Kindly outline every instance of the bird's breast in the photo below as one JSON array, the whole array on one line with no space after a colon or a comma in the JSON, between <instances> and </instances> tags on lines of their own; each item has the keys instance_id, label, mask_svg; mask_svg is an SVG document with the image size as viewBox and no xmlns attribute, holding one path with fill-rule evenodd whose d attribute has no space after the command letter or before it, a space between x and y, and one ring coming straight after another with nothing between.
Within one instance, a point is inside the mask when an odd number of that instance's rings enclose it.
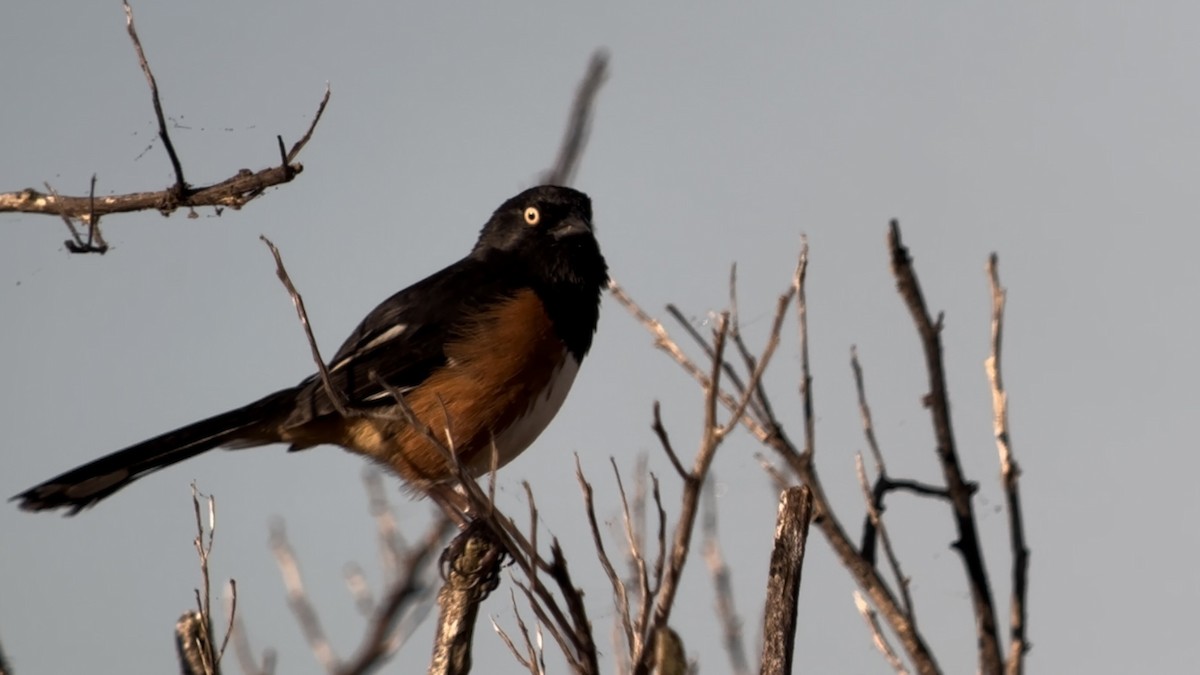
<instances>
[{"instance_id":1,"label":"bird's breast","mask_svg":"<svg viewBox=\"0 0 1200 675\"><path fill-rule=\"evenodd\" d=\"M533 396L524 409L503 429L497 430L495 437L496 452L499 466L505 465L531 445L548 426L562 406L578 372L580 363L570 354L565 354L560 366L553 371L545 387ZM489 471L492 461L490 447L488 452L479 453L467 464L471 473L478 476Z\"/></svg>"}]
</instances>

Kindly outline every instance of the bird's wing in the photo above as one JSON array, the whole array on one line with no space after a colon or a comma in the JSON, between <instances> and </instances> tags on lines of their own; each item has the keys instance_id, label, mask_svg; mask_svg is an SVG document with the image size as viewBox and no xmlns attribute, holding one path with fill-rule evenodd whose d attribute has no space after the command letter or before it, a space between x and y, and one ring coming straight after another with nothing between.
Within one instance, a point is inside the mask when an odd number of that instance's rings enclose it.
<instances>
[{"instance_id":1,"label":"bird's wing","mask_svg":"<svg viewBox=\"0 0 1200 675\"><path fill-rule=\"evenodd\" d=\"M358 408L393 405L394 400L387 387L403 392L417 385L447 362L445 347L472 317L516 292L513 275L502 273L504 266L467 257L389 297L368 314L345 341L328 365L331 383L348 405ZM295 408L283 426L294 427L336 411L319 376L315 374L300 384ZM379 385L381 379L388 387Z\"/></svg>"}]
</instances>

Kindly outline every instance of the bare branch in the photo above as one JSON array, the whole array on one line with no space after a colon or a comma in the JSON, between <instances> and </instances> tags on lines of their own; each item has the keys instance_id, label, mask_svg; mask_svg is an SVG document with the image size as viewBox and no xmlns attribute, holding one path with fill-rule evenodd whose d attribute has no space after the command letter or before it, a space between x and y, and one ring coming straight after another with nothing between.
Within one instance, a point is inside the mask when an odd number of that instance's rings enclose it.
<instances>
[{"instance_id":1,"label":"bare branch","mask_svg":"<svg viewBox=\"0 0 1200 675\"><path fill-rule=\"evenodd\" d=\"M764 609L763 650L760 672L764 675L785 675L792 672L799 590L809 525L813 514L813 501L811 492L805 485L788 489L781 496L775 538L769 569L766 605Z\"/></svg>"},{"instance_id":2,"label":"bare branch","mask_svg":"<svg viewBox=\"0 0 1200 675\"><path fill-rule=\"evenodd\" d=\"M530 638L528 629L521 614L517 603L515 594L510 592L510 601L518 626L518 630L523 639L525 647L525 655L521 654L506 631L496 623L493 617L491 621L493 628L505 643L514 657L523 666L533 675L543 675L539 667L539 652Z\"/></svg>"},{"instance_id":3,"label":"bare branch","mask_svg":"<svg viewBox=\"0 0 1200 675\"><path fill-rule=\"evenodd\" d=\"M287 593L287 600L315 657L328 673L337 673L339 661L322 627L317 613L310 600L304 587L302 577L293 551L287 538L283 522L278 520L271 526L270 547L276 558Z\"/></svg>"},{"instance_id":4,"label":"bare branch","mask_svg":"<svg viewBox=\"0 0 1200 675\"><path fill-rule=\"evenodd\" d=\"M193 508L197 534L193 541L200 565L202 589L195 589L197 608L184 614L176 624L176 646L181 668L188 672L209 675L219 675L221 659L232 627L236 605L232 605L225 638L219 650L215 646L211 604L211 580L209 564L215 534L216 516L215 498L211 496L206 497L208 520L207 528L202 517L201 496L197 487L193 482L191 487ZM231 585L236 603L236 586L231 579Z\"/></svg>"},{"instance_id":5,"label":"bare branch","mask_svg":"<svg viewBox=\"0 0 1200 675\"><path fill-rule=\"evenodd\" d=\"M215 663L219 665L223 659L224 655L234 631L234 627L237 616L237 587L235 579L229 579L229 602L227 616L227 623L221 645L216 655Z\"/></svg>"},{"instance_id":6,"label":"bare branch","mask_svg":"<svg viewBox=\"0 0 1200 675\"><path fill-rule=\"evenodd\" d=\"M244 675L274 675L276 656L274 651L269 649L264 652L261 665L257 664L243 621L238 617L234 622L232 633L232 642L237 659Z\"/></svg>"},{"instance_id":7,"label":"bare branch","mask_svg":"<svg viewBox=\"0 0 1200 675\"><path fill-rule=\"evenodd\" d=\"M657 595L653 620L649 631L644 637L645 645L643 651L634 658L634 675L644 675L649 672L656 650L655 641L662 630L667 627L684 565L688 556L699 505L699 498L716 452L723 439L717 420L717 405L720 398L720 379L729 327L729 315L723 312L718 318L713 338L713 350L714 356L705 394L703 437L691 470L685 480L679 515L661 586ZM739 405L734 401L733 409Z\"/></svg>"},{"instance_id":8,"label":"bare branch","mask_svg":"<svg viewBox=\"0 0 1200 675\"><path fill-rule=\"evenodd\" d=\"M731 417L725 426L720 429L718 433L723 436L729 433L739 425L744 416L748 405L761 389L762 378L779 343L783 323L791 293L784 293L778 300L775 314L766 345L760 352L756 364L749 377L747 386L736 406L731 411Z\"/></svg>"},{"instance_id":9,"label":"bare branch","mask_svg":"<svg viewBox=\"0 0 1200 675\"><path fill-rule=\"evenodd\" d=\"M628 650L633 650L637 642L631 617L627 589L617 573L605 548L595 512L593 487L583 474L578 455L576 455L576 476L584 496L585 510L599 561L613 589L617 612L617 625L622 628Z\"/></svg>"},{"instance_id":10,"label":"bare branch","mask_svg":"<svg viewBox=\"0 0 1200 675\"><path fill-rule=\"evenodd\" d=\"M688 471L683 466L670 441L668 433L661 419L661 404L656 400L653 405L653 420L652 429L658 438L663 449L664 450L680 478L686 480L688 475Z\"/></svg>"},{"instance_id":11,"label":"bare branch","mask_svg":"<svg viewBox=\"0 0 1200 675\"><path fill-rule=\"evenodd\" d=\"M1010 533L1010 543L1013 559L1013 578L1010 614L1010 641L1006 671L1008 675L1020 675L1024 669L1024 658L1029 649L1027 634L1027 612L1026 608L1029 558L1030 554L1025 538L1019 487L1020 469L1013 456L1010 444L1007 397L1001 373L1001 351L1006 292L999 281L997 256L993 253L989 258L987 266L992 302L991 354L984 365L992 391L995 436L999 455L1002 483L1005 491Z\"/></svg>"},{"instance_id":12,"label":"bare branch","mask_svg":"<svg viewBox=\"0 0 1200 675\"><path fill-rule=\"evenodd\" d=\"M902 661L890 644L885 636L877 615L861 592L855 590L854 597L856 606L872 634L873 642L885 659L898 675L907 675L908 671L906 670Z\"/></svg>"},{"instance_id":13,"label":"bare branch","mask_svg":"<svg viewBox=\"0 0 1200 675\"><path fill-rule=\"evenodd\" d=\"M102 215L149 210L154 209L166 216L180 208L212 207L237 209L264 193L270 187L291 182L304 168L294 160L311 138L330 98L329 85L307 130L285 155L282 151L282 137L277 137L281 150L280 166L266 168L255 172L245 169L222 181L196 188L186 183L181 161L169 133L156 79L150 67L135 26L132 9L127 1L123 1L128 32L149 87L159 136L168 155L175 177L175 184L165 190L106 196L97 201L95 194L96 177L93 173L89 194L84 197L62 196L47 185L48 195L29 188L16 192L0 193L0 213L11 212L58 215L64 218L73 237L65 245L71 253L104 253L109 249L99 228L99 221ZM77 219L89 224L86 240L70 220Z\"/></svg>"},{"instance_id":14,"label":"bare branch","mask_svg":"<svg viewBox=\"0 0 1200 675\"><path fill-rule=\"evenodd\" d=\"M384 486L383 473L374 467L368 467L363 474L364 488L367 494L369 511L375 522L380 550L381 567L385 577L392 577L399 573L405 549L405 544L397 523L396 517Z\"/></svg>"},{"instance_id":15,"label":"bare branch","mask_svg":"<svg viewBox=\"0 0 1200 675\"><path fill-rule=\"evenodd\" d=\"M875 461L877 470L880 474L886 474L886 465L875 436L871 412L866 397L863 373L856 346L851 347L851 365L854 378L865 439Z\"/></svg>"},{"instance_id":16,"label":"bare branch","mask_svg":"<svg viewBox=\"0 0 1200 675\"><path fill-rule=\"evenodd\" d=\"M765 446L777 452L799 481L811 489L814 509L819 527L839 559L862 590L880 610L899 638L916 671L924 675L940 673L935 658L917 629L907 619L898 601L872 564L861 557L859 551L837 519L824 492L816 468L809 455L802 454L787 436L780 422L768 408L764 408L769 416L756 419L754 409L749 409L741 418L741 424ZM663 350L685 370L707 393L711 386L710 377L677 344L659 321L650 316L614 282L610 287L613 296L654 336L655 346ZM718 394L721 404L728 410L735 410L739 404L731 396L722 392ZM797 274L788 292L795 290L803 281ZM800 331L807 331L803 323ZM802 333L801 341L808 337ZM775 472L776 479L783 477Z\"/></svg>"},{"instance_id":17,"label":"bare branch","mask_svg":"<svg viewBox=\"0 0 1200 675\"><path fill-rule=\"evenodd\" d=\"M414 600L425 592L424 584L421 580L431 565L435 552L439 550L453 528L453 524L448 517L439 514L430 526L420 544L408 552L399 568L400 574L391 584L390 588L372 615L364 639L352 657L337 670L337 675L363 675L377 670L394 654L404 636L396 631L396 626L405 610L409 608Z\"/></svg>"},{"instance_id":18,"label":"bare branch","mask_svg":"<svg viewBox=\"0 0 1200 675\"><path fill-rule=\"evenodd\" d=\"M869 519L873 528L877 531L882 542L887 560L895 578L899 589L904 612L911 624L916 625L916 617L911 596L909 592L909 580L903 573L892 545L891 540L874 496L870 487L861 453L855 455L856 463L856 472L859 479Z\"/></svg>"},{"instance_id":19,"label":"bare branch","mask_svg":"<svg viewBox=\"0 0 1200 675\"><path fill-rule=\"evenodd\" d=\"M812 389L812 378L810 368L808 342L807 309L805 285L808 263L808 243L805 236L802 240L801 250L794 275L792 289L795 293L796 301L801 361L801 375L800 392L802 400L805 444L803 450L803 455L811 460L815 447L815 422Z\"/></svg>"},{"instance_id":20,"label":"bare branch","mask_svg":"<svg viewBox=\"0 0 1200 675\"><path fill-rule=\"evenodd\" d=\"M711 382L710 376L687 355L670 335L661 322L652 317L633 300L615 280L610 280L609 292L612 297L626 308L655 338L655 346L668 354L707 391ZM745 414L742 418L742 424L757 436L766 436L767 432L758 421ZM729 394L721 391L716 394L726 409L732 410L738 408L738 402Z\"/></svg>"},{"instance_id":21,"label":"bare branch","mask_svg":"<svg viewBox=\"0 0 1200 675\"><path fill-rule=\"evenodd\" d=\"M927 368L930 389L928 402L937 443L937 454L951 499L958 536L953 546L959 553L965 567L972 598L979 649L979 668L986 675L997 675L1004 670L1004 660L1000 650L994 605L984 559L979 543L972 503L975 486L964 479L958 458L952 429L941 344L941 316L936 322L930 316L907 249L902 243L898 222L893 220L890 225L888 240L892 269L899 292L910 312L921 339Z\"/></svg>"},{"instance_id":22,"label":"bare branch","mask_svg":"<svg viewBox=\"0 0 1200 675\"><path fill-rule=\"evenodd\" d=\"M610 462L618 488L618 492L622 510L623 522L629 559L635 572L638 585L638 593L641 600L642 609L637 626L639 639L646 626L651 595L650 582L646 558L637 534L635 522L630 510L629 503L621 476L615 460L610 456ZM630 643L631 653L636 653L641 649L640 639Z\"/></svg>"},{"instance_id":23,"label":"bare branch","mask_svg":"<svg viewBox=\"0 0 1200 675\"><path fill-rule=\"evenodd\" d=\"M47 186L47 194L28 188L14 192L0 193L0 213L11 212L52 215L79 219L89 224L89 233L87 241L76 230L72 236L73 242L67 246L73 252L106 252L107 246L97 226L101 215L156 210L165 215L181 208L215 207L239 209L272 187L288 183L303 171L303 166L293 160L311 137L331 95L328 86L317 111L304 136L288 152L288 163L253 171L243 169L226 179L199 187L189 187L184 194L177 194L177 186L164 190L111 195L96 199L93 193L81 197L61 195Z\"/></svg>"},{"instance_id":24,"label":"bare branch","mask_svg":"<svg viewBox=\"0 0 1200 675\"><path fill-rule=\"evenodd\" d=\"M295 142L288 152L285 159L284 165L298 173L300 169L299 165L294 164L295 159L311 139L315 131L316 126L322 117L331 97L331 90L330 85L326 83L325 91L311 122L309 126L299 140Z\"/></svg>"},{"instance_id":25,"label":"bare branch","mask_svg":"<svg viewBox=\"0 0 1200 675\"><path fill-rule=\"evenodd\" d=\"M140 66L147 80L150 89L152 101L160 137L168 154L176 179L176 184L171 190L176 198L181 198L188 192L188 187L184 177L181 163L169 135L156 80L149 65L134 24L133 11L127 1L123 0L123 5L126 17L127 30L136 51Z\"/></svg>"},{"instance_id":26,"label":"bare branch","mask_svg":"<svg viewBox=\"0 0 1200 675\"><path fill-rule=\"evenodd\" d=\"M712 581L716 598L716 616L721 627L725 650L730 660L731 671L738 675L750 673L748 665L742 631L742 621L736 610L733 594L730 570L723 557L718 534L718 511L716 503L715 491L711 488L705 491L703 502L703 514L701 524L703 536L703 553Z\"/></svg>"},{"instance_id":27,"label":"bare branch","mask_svg":"<svg viewBox=\"0 0 1200 675\"><path fill-rule=\"evenodd\" d=\"M569 185L572 181L587 142L590 130L590 124L598 92L607 77L608 55L605 50L596 50L592 55L585 74L577 89L567 127L554 166L543 174L540 182L544 184L559 185Z\"/></svg>"},{"instance_id":28,"label":"bare branch","mask_svg":"<svg viewBox=\"0 0 1200 675\"><path fill-rule=\"evenodd\" d=\"M323 386L332 406L341 416L345 417L352 414L345 404L342 393L333 387L328 368L316 343L302 298L288 275L278 248L264 235L260 235L260 239L267 245L276 262L276 274L285 287L291 298L307 340Z\"/></svg>"}]
</instances>

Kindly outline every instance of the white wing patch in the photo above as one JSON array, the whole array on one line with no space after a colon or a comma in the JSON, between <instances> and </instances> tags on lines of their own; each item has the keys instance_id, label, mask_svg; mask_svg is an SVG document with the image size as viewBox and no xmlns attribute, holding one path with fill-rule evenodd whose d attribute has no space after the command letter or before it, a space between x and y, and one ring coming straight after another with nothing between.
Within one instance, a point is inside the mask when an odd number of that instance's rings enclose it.
<instances>
[{"instance_id":1,"label":"white wing patch","mask_svg":"<svg viewBox=\"0 0 1200 675\"><path fill-rule=\"evenodd\" d=\"M330 371L335 371L343 367L348 363L359 356L363 353L374 348L399 336L405 332L408 327L408 324L396 324L371 340L360 348L331 366Z\"/></svg>"},{"instance_id":2,"label":"white wing patch","mask_svg":"<svg viewBox=\"0 0 1200 675\"><path fill-rule=\"evenodd\" d=\"M551 377L549 386L533 400L528 410L506 429L495 436L496 449L499 455L499 466L504 466L529 446L544 431L561 407L571 387L579 369L579 362L569 353L564 360L563 364ZM491 462L491 452L484 450L475 461L483 466L472 467L477 475L489 471Z\"/></svg>"}]
</instances>

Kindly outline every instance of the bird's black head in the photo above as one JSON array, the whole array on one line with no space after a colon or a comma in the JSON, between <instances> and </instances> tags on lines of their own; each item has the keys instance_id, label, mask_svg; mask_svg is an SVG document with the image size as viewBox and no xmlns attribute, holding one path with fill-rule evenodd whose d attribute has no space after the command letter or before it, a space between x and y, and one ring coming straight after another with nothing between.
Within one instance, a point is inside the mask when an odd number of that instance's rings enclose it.
<instances>
[{"instance_id":1,"label":"bird's black head","mask_svg":"<svg viewBox=\"0 0 1200 675\"><path fill-rule=\"evenodd\" d=\"M564 284L579 286L595 293L597 297L608 281L606 264L593 231L591 203L587 195L571 188L556 186L540 186L528 189L503 203L483 228L471 256L481 258L502 258L518 265L536 281L553 286Z\"/></svg>"},{"instance_id":2,"label":"bird's black head","mask_svg":"<svg viewBox=\"0 0 1200 675\"><path fill-rule=\"evenodd\" d=\"M578 362L589 350L598 323L600 296L608 282L607 266L593 232L591 203L587 195L567 187L540 186L527 190L508 200L498 208L483 229L470 257L487 263L488 267L502 274L508 283L531 286L542 300L559 336Z\"/></svg>"}]
</instances>

